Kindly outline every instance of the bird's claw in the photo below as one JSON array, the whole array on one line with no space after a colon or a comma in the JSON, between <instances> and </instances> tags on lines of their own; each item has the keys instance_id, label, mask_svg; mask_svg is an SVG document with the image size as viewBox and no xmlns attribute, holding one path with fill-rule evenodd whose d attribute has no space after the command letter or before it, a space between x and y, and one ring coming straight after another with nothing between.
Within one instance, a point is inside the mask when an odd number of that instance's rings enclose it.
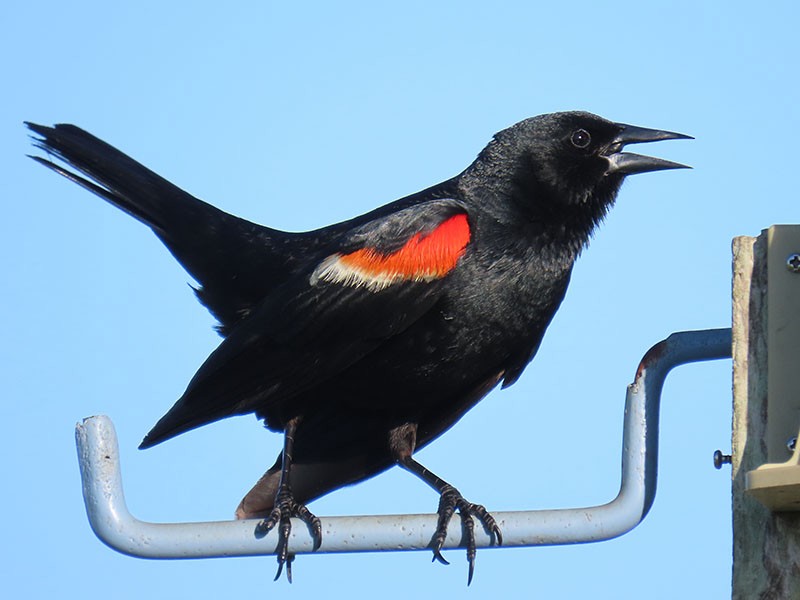
<instances>
[{"instance_id":1,"label":"bird's claw","mask_svg":"<svg viewBox=\"0 0 800 600\"><path fill-rule=\"evenodd\" d=\"M320 548L322 538L321 523L319 518L309 511L305 505L296 501L289 486L284 486L277 495L275 505L268 517L259 522L256 527L256 536L263 537L278 525L279 537L276 552L278 567L275 580L279 579L285 564L286 568L287 579L291 584L292 580L291 564L295 556L288 551L288 543L291 530L291 518L296 517L302 520L310 528L313 539L313 552Z\"/></svg>"},{"instance_id":2,"label":"bird's claw","mask_svg":"<svg viewBox=\"0 0 800 600\"><path fill-rule=\"evenodd\" d=\"M449 565L450 563L443 556L440 551L440 548L434 547L433 550L433 554L432 563L437 561L445 565Z\"/></svg>"},{"instance_id":3,"label":"bird's claw","mask_svg":"<svg viewBox=\"0 0 800 600\"><path fill-rule=\"evenodd\" d=\"M287 579L289 583L292 583L292 574L291 565L295 557L295 554L287 554L284 560L278 559L278 569L275 577L273 581L277 581L280 577L284 564L286 565L286 569Z\"/></svg>"},{"instance_id":4,"label":"bird's claw","mask_svg":"<svg viewBox=\"0 0 800 600\"><path fill-rule=\"evenodd\" d=\"M486 530L492 535L498 546L502 545L502 533L496 521L484 506L466 501L457 489L449 485L442 490L438 509L437 529L432 540L433 559L445 564L449 564L440 553L446 539L448 525L455 511L459 512L463 527L469 567L468 576L468 585L472 582L476 555L475 526L473 517L477 518Z\"/></svg>"}]
</instances>

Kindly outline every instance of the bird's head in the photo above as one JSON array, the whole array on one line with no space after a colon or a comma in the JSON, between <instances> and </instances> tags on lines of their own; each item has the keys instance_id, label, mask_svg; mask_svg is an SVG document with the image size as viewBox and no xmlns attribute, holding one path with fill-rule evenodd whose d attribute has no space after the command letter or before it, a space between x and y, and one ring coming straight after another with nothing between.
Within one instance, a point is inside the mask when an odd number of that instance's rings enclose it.
<instances>
[{"instance_id":1,"label":"bird's head","mask_svg":"<svg viewBox=\"0 0 800 600\"><path fill-rule=\"evenodd\" d=\"M472 181L490 182L497 192L500 185L505 201L509 201L539 221L553 220L565 226L574 221L574 225L589 234L611 206L626 175L667 169L688 168L684 165L659 158L624 152L623 148L629 144L674 139L692 139L682 134L612 122L590 113L577 111L548 114L527 119L498 133L466 173L468 181L470 172L480 175Z\"/></svg>"}]
</instances>

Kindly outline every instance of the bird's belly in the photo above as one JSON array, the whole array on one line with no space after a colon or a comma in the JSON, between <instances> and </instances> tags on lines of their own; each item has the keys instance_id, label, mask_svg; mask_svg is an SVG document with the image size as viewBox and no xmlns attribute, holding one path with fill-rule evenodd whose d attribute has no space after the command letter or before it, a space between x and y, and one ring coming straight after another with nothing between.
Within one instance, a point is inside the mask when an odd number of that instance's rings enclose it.
<instances>
[{"instance_id":1,"label":"bird's belly","mask_svg":"<svg viewBox=\"0 0 800 600\"><path fill-rule=\"evenodd\" d=\"M330 390L338 402L348 410L358 410L391 415L402 421L414 421L437 406L459 403L464 396L473 394L473 390L505 369L506 364L515 362L530 354L530 349L539 343L542 334L533 327L525 329L505 327L503 323L489 315L478 318L440 309L432 313L361 360L330 382Z\"/></svg>"}]
</instances>

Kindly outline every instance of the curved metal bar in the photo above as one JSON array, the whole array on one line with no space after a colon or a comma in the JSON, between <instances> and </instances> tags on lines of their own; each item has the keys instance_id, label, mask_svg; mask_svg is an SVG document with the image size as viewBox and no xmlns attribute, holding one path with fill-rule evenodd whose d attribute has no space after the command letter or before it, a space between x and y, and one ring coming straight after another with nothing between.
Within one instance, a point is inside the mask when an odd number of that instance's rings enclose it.
<instances>
[{"instance_id":1,"label":"curved metal bar","mask_svg":"<svg viewBox=\"0 0 800 600\"><path fill-rule=\"evenodd\" d=\"M595 507L493 513L503 532L504 546L527 546L572 544L602 541L622 535L638 525L650 509L656 492L659 405L661 392L666 375L676 365L731 357L731 329L712 330L675 333L651 348L642 359L633 383L628 387L624 420L621 488L617 497L609 503ZM202 558L274 554L277 541L275 529L262 539L255 536L256 520L191 523L151 523L138 520L128 512L122 489L116 433L108 416L89 417L75 427L86 509L92 529L103 542L122 553L145 558ZM322 547L317 552L351 552L426 549L436 527L437 515L321 517L323 529ZM295 519L289 545L291 554L312 552L313 540L304 524ZM459 518L451 522L444 548L461 546L462 530ZM480 527L475 528L477 547L490 547L491 537Z\"/></svg>"}]
</instances>

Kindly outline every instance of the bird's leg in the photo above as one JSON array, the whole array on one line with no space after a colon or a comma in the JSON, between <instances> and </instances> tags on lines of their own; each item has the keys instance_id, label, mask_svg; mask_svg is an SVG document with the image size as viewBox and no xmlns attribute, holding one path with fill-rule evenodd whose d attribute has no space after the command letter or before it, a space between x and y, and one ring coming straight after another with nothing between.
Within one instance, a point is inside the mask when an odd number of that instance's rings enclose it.
<instances>
[{"instance_id":1,"label":"bird's leg","mask_svg":"<svg viewBox=\"0 0 800 600\"><path fill-rule=\"evenodd\" d=\"M449 564L440 553L446 538L449 523L455 511L459 512L464 532L469 566L468 577L468 586L473 579L476 550L473 517L477 518L487 531L496 541L498 546L502 544L502 533L496 521L484 506L468 502L457 489L430 471L411 457L415 445L416 425L407 424L394 429L390 434L390 447L398 464L424 481L440 494L440 502L437 510L438 516L437 527L431 542L434 558L445 564Z\"/></svg>"},{"instance_id":2,"label":"bird's leg","mask_svg":"<svg viewBox=\"0 0 800 600\"><path fill-rule=\"evenodd\" d=\"M257 535L265 535L274 527L278 525L279 538L276 553L278 564L278 570L274 580L279 579L284 565L286 564L287 580L292 583L291 566L294 556L288 552L288 542L291 529L291 517L298 517L310 527L314 541L313 550L316 551L321 546L321 522L305 505L296 501L293 494L290 483L294 437L301 418L296 416L286 424L284 435L284 446L282 454L281 477L273 508L269 516L260 522L256 528Z\"/></svg>"}]
</instances>

